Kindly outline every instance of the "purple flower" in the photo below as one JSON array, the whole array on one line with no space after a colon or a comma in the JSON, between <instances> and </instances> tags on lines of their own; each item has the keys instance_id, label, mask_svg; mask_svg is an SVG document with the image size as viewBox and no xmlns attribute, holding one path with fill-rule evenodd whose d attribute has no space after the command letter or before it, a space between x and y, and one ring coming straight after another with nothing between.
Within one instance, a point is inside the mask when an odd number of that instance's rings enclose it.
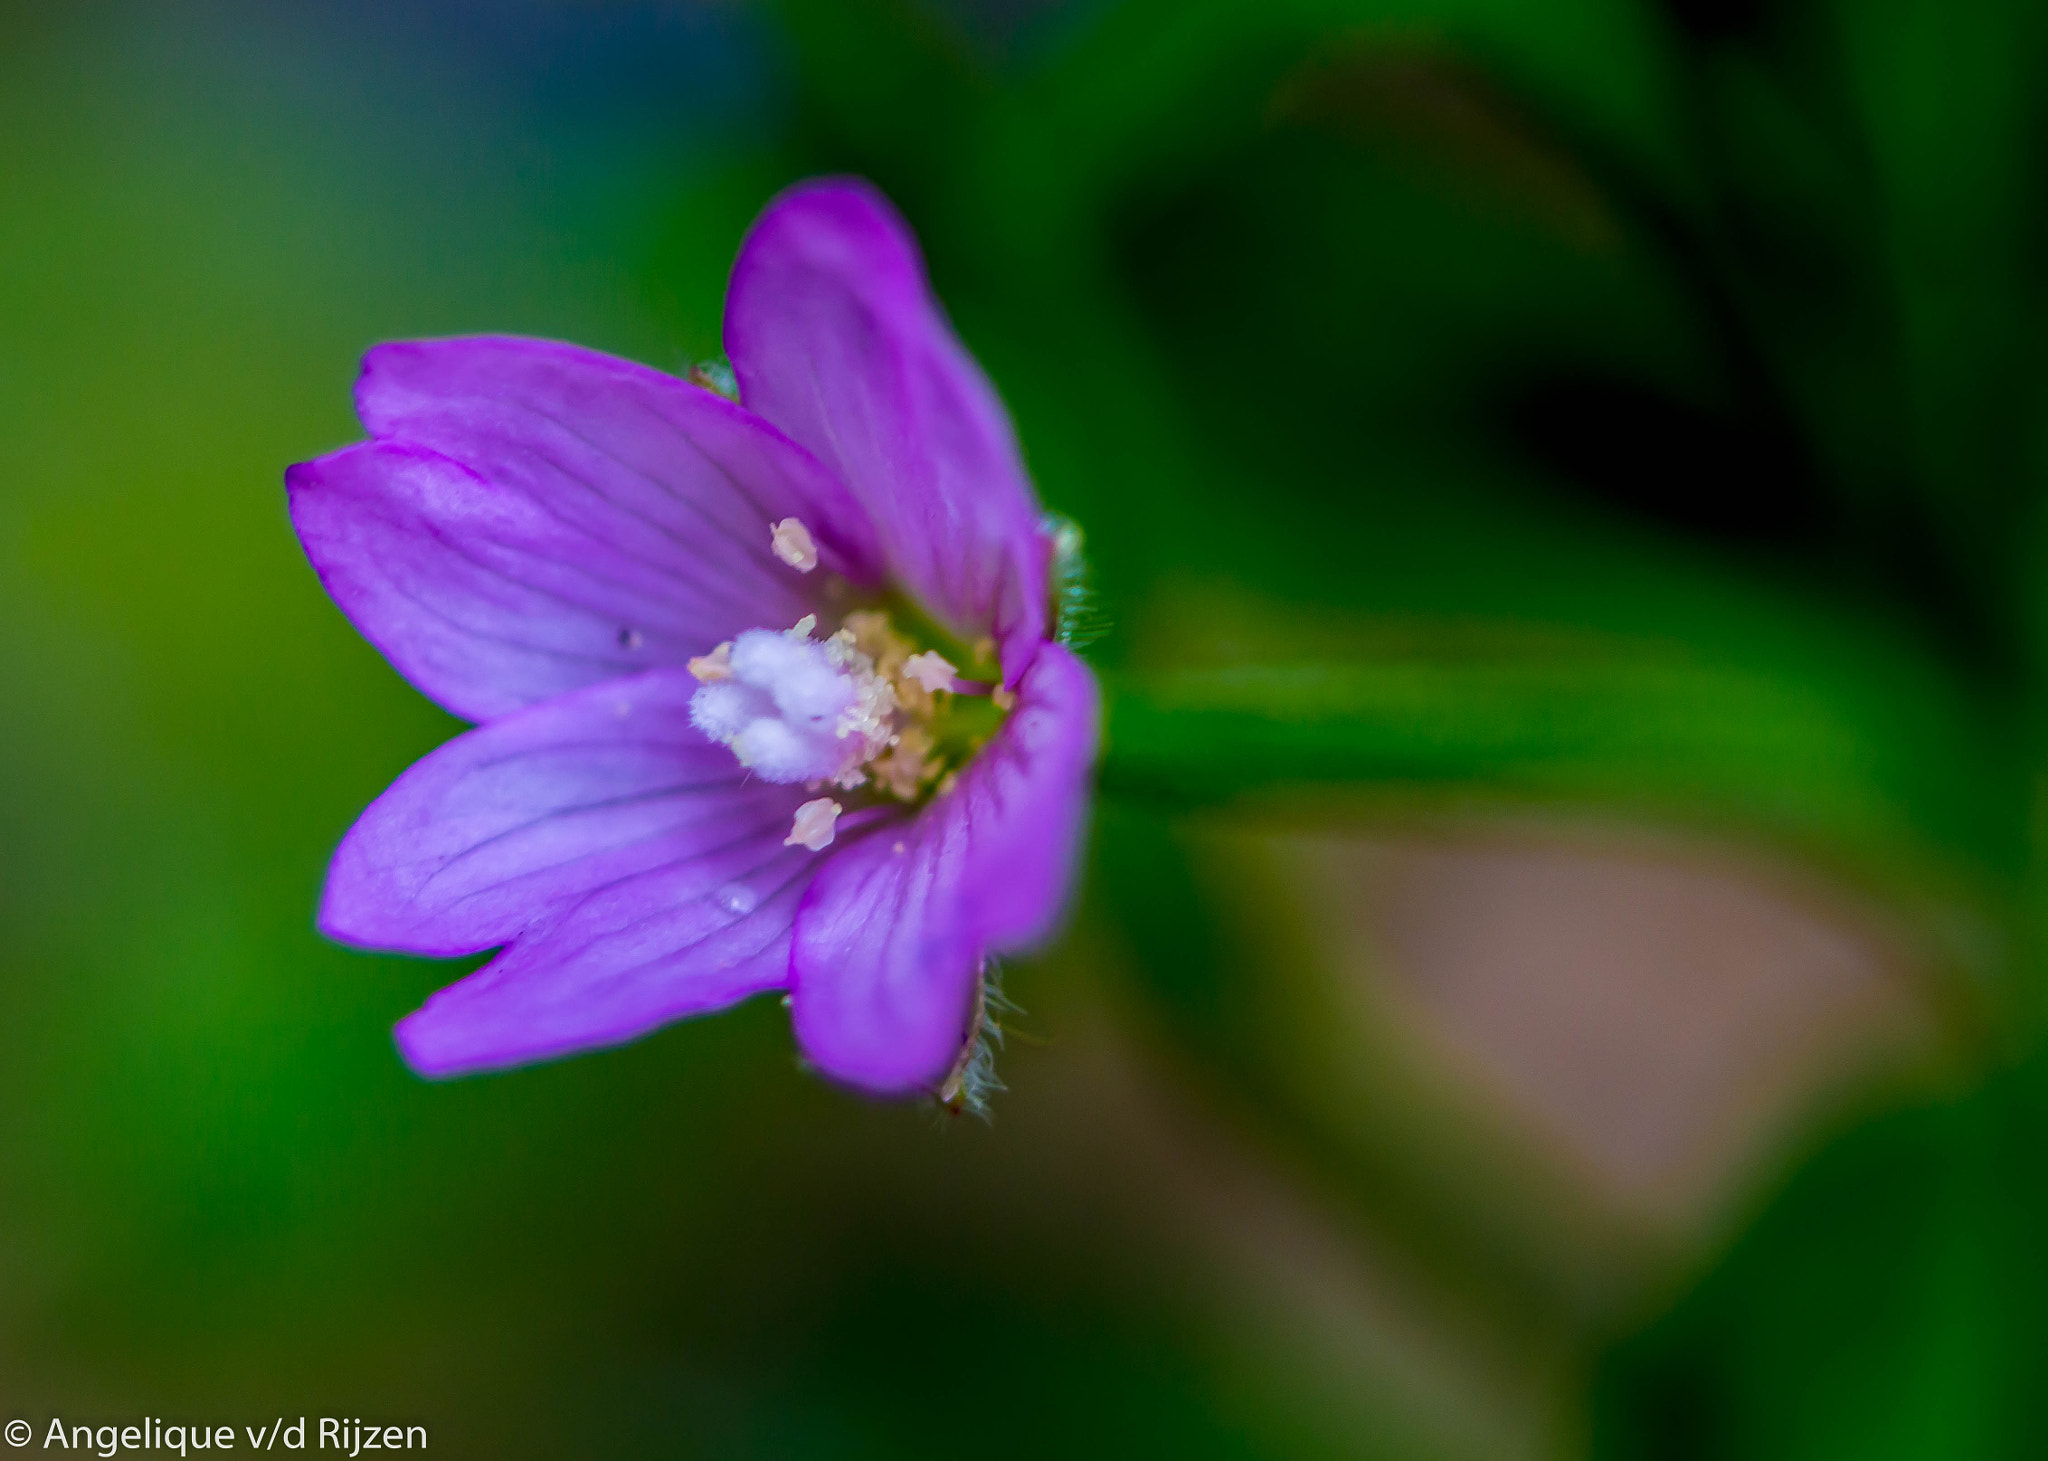
<instances>
[{"instance_id":1,"label":"purple flower","mask_svg":"<svg viewBox=\"0 0 2048 1461\"><path fill-rule=\"evenodd\" d=\"M352 622L424 694L477 725L413 766L363 814L335 854L319 915L322 931L348 944L436 956L503 951L398 1024L397 1043L417 1071L441 1077L613 1044L764 991L786 991L801 1050L826 1075L872 1092L953 1091L982 1027L988 958L1048 936L1072 882L1097 737L1098 695L1089 669L1049 633L1049 542L1003 406L941 316L908 229L875 190L854 180L797 186L758 219L734 266L724 331L743 407L711 388L565 344L495 337L387 344L368 354L355 395L370 440L288 471L292 520L323 583Z\"/></svg>"}]
</instances>

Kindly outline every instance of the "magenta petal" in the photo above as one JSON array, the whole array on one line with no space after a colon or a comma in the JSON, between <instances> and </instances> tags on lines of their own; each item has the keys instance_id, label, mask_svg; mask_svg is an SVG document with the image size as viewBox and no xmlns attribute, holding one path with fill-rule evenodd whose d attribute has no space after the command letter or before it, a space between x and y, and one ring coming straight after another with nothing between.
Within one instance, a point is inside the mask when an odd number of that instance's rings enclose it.
<instances>
[{"instance_id":1,"label":"magenta petal","mask_svg":"<svg viewBox=\"0 0 2048 1461\"><path fill-rule=\"evenodd\" d=\"M293 524L326 589L357 629L415 686L458 716L480 721L575 687L637 670L631 635L659 634L663 650L692 628L688 619L664 620L665 603L580 567L579 544L540 506L497 488L446 457L415 447L369 442L290 469L286 478Z\"/></svg>"},{"instance_id":2,"label":"magenta petal","mask_svg":"<svg viewBox=\"0 0 2048 1461\"><path fill-rule=\"evenodd\" d=\"M794 187L769 207L750 232L735 267L727 300L725 339L746 404L834 467L875 524L889 571L965 638L991 632L1001 644L1006 678L1014 683L1044 637L1048 548L1010 421L991 385L954 335L929 289L915 241L893 209L871 186L855 180L829 180Z\"/></svg>"},{"instance_id":3,"label":"magenta petal","mask_svg":"<svg viewBox=\"0 0 2048 1461\"><path fill-rule=\"evenodd\" d=\"M442 956L470 953L510 941L530 928L551 924L594 893L703 900L726 890L728 903L766 900L753 880L786 861L782 848L802 789L749 781L727 750L706 740L689 722L688 703L697 683L684 671L659 670L578 690L460 735L413 766L367 810L343 841L330 870L320 915L322 931L349 944Z\"/></svg>"},{"instance_id":4,"label":"magenta petal","mask_svg":"<svg viewBox=\"0 0 2048 1461\"><path fill-rule=\"evenodd\" d=\"M791 966L793 1019L804 1054L822 1071L849 1084L882 1094L933 1087L945 1076L968 1037L975 982L983 956L1029 945L1052 932L1074 873L1097 737L1098 703L1093 675L1068 649L1046 643L1019 683L1019 703L1002 730L950 790L908 824L883 828L830 855L798 912Z\"/></svg>"},{"instance_id":5,"label":"magenta petal","mask_svg":"<svg viewBox=\"0 0 2048 1461\"><path fill-rule=\"evenodd\" d=\"M396 1028L396 1039L407 1061L421 1074L437 1077L520 1064L629 1041L679 1018L711 1012L753 994L786 986L794 912L820 860L810 851L780 847L782 829L747 850L649 871L593 894L553 924L537 929L480 971L434 995Z\"/></svg>"},{"instance_id":6,"label":"magenta petal","mask_svg":"<svg viewBox=\"0 0 2048 1461\"><path fill-rule=\"evenodd\" d=\"M874 582L878 557L866 516L810 455L760 420L710 392L625 361L547 341L483 338L391 344L370 352L358 389L359 412L378 441L291 469L287 479L295 525L323 580L355 625L422 690L459 715L481 720L580 685L660 664L677 664L750 626L787 624L817 607L827 574L800 575L771 554L770 524L796 515L814 532L825 571Z\"/></svg>"}]
</instances>

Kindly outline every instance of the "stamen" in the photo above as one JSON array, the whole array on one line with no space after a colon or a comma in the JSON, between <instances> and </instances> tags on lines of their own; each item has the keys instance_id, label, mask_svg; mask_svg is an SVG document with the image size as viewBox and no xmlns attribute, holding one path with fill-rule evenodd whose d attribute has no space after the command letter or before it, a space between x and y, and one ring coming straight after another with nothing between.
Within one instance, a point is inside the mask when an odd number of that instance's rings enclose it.
<instances>
[{"instance_id":1,"label":"stamen","mask_svg":"<svg viewBox=\"0 0 2048 1461\"><path fill-rule=\"evenodd\" d=\"M855 647L874 661L878 673L887 678L896 678L912 651L910 642L894 631L886 612L879 610L857 610L847 615L844 621L845 630L854 636Z\"/></svg>"},{"instance_id":2,"label":"stamen","mask_svg":"<svg viewBox=\"0 0 2048 1461\"><path fill-rule=\"evenodd\" d=\"M831 802L824 793L873 787L872 796L912 804L950 789L960 768L980 751L992 729L987 713L956 697L991 696L996 710L1007 710L1014 698L990 680L962 680L946 656L917 647L894 628L886 611L866 608L846 614L842 627L824 639L813 638L818 616L810 613L787 631L753 628L688 663L699 684L689 708L696 729L730 750L743 768L762 781L806 787L820 810ZM808 845L805 823L791 845Z\"/></svg>"},{"instance_id":3,"label":"stamen","mask_svg":"<svg viewBox=\"0 0 2048 1461\"><path fill-rule=\"evenodd\" d=\"M940 768L927 758L935 743L929 731L918 725L911 725L898 732L887 754L874 761L871 767L879 783L891 794L903 801L913 800L924 783L937 775Z\"/></svg>"},{"instance_id":4,"label":"stamen","mask_svg":"<svg viewBox=\"0 0 2048 1461\"><path fill-rule=\"evenodd\" d=\"M784 846L802 846L814 852L823 850L835 840L835 824L843 809L839 803L828 797L803 803L797 810L790 835L785 840Z\"/></svg>"},{"instance_id":5,"label":"stamen","mask_svg":"<svg viewBox=\"0 0 2048 1461\"><path fill-rule=\"evenodd\" d=\"M717 646L710 654L692 657L687 664L688 671L701 683L709 683L731 679L733 674L731 666L732 641L727 641Z\"/></svg>"},{"instance_id":6,"label":"stamen","mask_svg":"<svg viewBox=\"0 0 2048 1461\"><path fill-rule=\"evenodd\" d=\"M808 574L818 566L819 556L815 541L806 526L797 518L789 517L773 525L771 545L776 557L799 572Z\"/></svg>"},{"instance_id":7,"label":"stamen","mask_svg":"<svg viewBox=\"0 0 2048 1461\"><path fill-rule=\"evenodd\" d=\"M928 693L953 690L957 671L952 664L936 652L928 651L907 658L902 669Z\"/></svg>"}]
</instances>

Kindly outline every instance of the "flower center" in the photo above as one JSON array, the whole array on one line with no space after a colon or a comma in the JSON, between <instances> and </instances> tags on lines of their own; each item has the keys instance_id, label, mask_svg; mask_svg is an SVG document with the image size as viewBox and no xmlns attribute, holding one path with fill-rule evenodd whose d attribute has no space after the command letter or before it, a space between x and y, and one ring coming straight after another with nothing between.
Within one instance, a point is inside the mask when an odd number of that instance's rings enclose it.
<instances>
[{"instance_id":1,"label":"flower center","mask_svg":"<svg viewBox=\"0 0 2048 1461\"><path fill-rule=\"evenodd\" d=\"M891 687L845 629L825 640L813 639L814 615L789 630L750 629L689 665L702 684L690 702L693 724L732 750L740 764L770 783L831 783L850 789L867 780L862 767L888 744L895 701Z\"/></svg>"},{"instance_id":2,"label":"flower center","mask_svg":"<svg viewBox=\"0 0 2048 1461\"><path fill-rule=\"evenodd\" d=\"M691 699L691 719L700 731L731 749L740 764L765 781L860 793L872 803L914 803L950 784L951 772L984 743L1012 701L999 686L959 679L953 663L897 631L887 610L872 608L849 612L837 632L818 638L814 614L785 631L756 627L688 663L701 684ZM827 796L801 807L788 843L819 850L833 841L835 820L846 808ZM993 645L977 645L973 656L993 660Z\"/></svg>"}]
</instances>

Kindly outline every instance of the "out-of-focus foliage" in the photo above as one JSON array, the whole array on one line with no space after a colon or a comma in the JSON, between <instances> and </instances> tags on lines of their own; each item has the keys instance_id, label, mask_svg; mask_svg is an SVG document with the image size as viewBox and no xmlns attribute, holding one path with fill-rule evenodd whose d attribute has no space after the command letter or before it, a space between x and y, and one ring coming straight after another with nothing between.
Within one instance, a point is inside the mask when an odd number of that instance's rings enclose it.
<instances>
[{"instance_id":1,"label":"out-of-focus foliage","mask_svg":"<svg viewBox=\"0 0 2048 1461\"><path fill-rule=\"evenodd\" d=\"M430 1422L436 1450L469 1455L1202 1455L2021 1456L2048 1440L2035 1380L2048 1360L2048 1112L2040 1098L2044 594L2044 10L1996 0L930 0L484 5L139 3L0 12L0 1024L0 1400L31 1415L256 1420L303 1411ZM324 947L309 922L324 858L359 807L454 725L400 683L322 598L283 521L280 468L348 439L353 360L374 339L484 329L563 336L674 368L715 353L724 273L746 223L779 185L833 169L874 177L919 229L940 294L1011 405L1047 503L1083 522L1113 633L1093 649L1110 691L1104 802L1082 920L1061 955L1011 971L1024 1016L994 1127L948 1130L826 1091L795 1072L772 1004L561 1066L433 1088L403 1072L385 1031L448 971ZM1236 927L1204 891L1189 828L1563 805L1692 829L1802 862L1882 903L1907 929L1942 1027L1941 1084L1864 1093L1864 1122L1751 1190L1748 1228L1644 1268L1602 1264L1597 1230L1563 1259L1512 1189L1437 1179L1393 1080L1344 1082L1374 1051L1324 1041L1283 930ZM1396 1316L1377 1328L1336 1315L1354 1289Z\"/></svg>"}]
</instances>

